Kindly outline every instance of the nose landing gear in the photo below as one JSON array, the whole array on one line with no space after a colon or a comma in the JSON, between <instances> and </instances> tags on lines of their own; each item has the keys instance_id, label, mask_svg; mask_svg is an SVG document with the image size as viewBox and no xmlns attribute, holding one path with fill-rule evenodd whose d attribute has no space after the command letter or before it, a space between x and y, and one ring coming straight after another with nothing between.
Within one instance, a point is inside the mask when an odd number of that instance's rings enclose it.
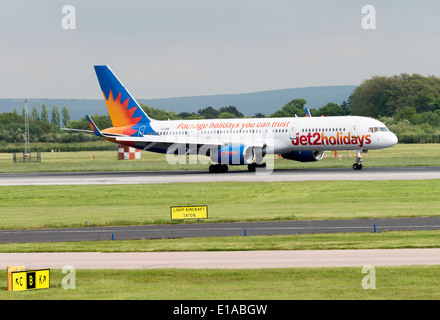
<instances>
[{"instance_id":1,"label":"nose landing gear","mask_svg":"<svg viewBox=\"0 0 440 320\"><path fill-rule=\"evenodd\" d=\"M361 151L356 151L356 163L353 164L353 169L356 170L361 170L362 168L363 167L361 162L363 161L362 158L362 151L360 150Z\"/></svg>"},{"instance_id":2,"label":"nose landing gear","mask_svg":"<svg viewBox=\"0 0 440 320\"><path fill-rule=\"evenodd\" d=\"M361 170L363 166L362 165L361 163L354 163L353 165L353 169L356 170Z\"/></svg>"}]
</instances>

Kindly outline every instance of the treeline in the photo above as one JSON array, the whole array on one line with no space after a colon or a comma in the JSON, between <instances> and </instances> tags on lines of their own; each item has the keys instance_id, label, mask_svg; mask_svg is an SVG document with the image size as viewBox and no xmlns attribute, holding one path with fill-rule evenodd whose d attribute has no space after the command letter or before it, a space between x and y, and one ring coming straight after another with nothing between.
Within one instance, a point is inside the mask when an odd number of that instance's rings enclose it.
<instances>
[{"instance_id":1,"label":"treeline","mask_svg":"<svg viewBox=\"0 0 440 320\"><path fill-rule=\"evenodd\" d=\"M66 105L62 107L61 117L58 106L53 106L50 111L43 103L41 115L35 106L30 110L28 115L29 119L29 142L70 142L72 138L66 137L61 129L60 131L61 124L65 126L71 123L69 110ZM26 111L24 107L20 115L15 107L13 112L0 114L0 143L13 143L24 142L25 136L25 119Z\"/></svg>"},{"instance_id":2,"label":"treeline","mask_svg":"<svg viewBox=\"0 0 440 320\"><path fill-rule=\"evenodd\" d=\"M32 111L29 110L29 118L35 122L42 121L40 122L46 124L50 123L60 128L60 112L58 106L54 105L51 110L49 115L49 110L45 104L42 104L42 111L40 117L37 107L33 105ZM70 114L69 110L67 106L63 106L61 116L62 114L62 122L63 126L67 126L70 122ZM26 110L24 106L21 113L23 119L25 116ZM14 114L18 116L19 114L16 108L14 108Z\"/></svg>"},{"instance_id":3,"label":"treeline","mask_svg":"<svg viewBox=\"0 0 440 320\"><path fill-rule=\"evenodd\" d=\"M388 77L382 76L376 76L362 82L360 86L356 88L350 97L349 104L351 110L351 114L371 117L376 118L385 123L391 131L399 137L399 141L408 143L417 142L439 142L440 128L440 78L433 76L424 77L418 74L402 74Z\"/></svg>"},{"instance_id":4,"label":"treeline","mask_svg":"<svg viewBox=\"0 0 440 320\"><path fill-rule=\"evenodd\" d=\"M329 103L319 108L308 107L312 116L334 116L357 115L375 118L385 123L399 138L399 142L440 142L440 78L432 76L426 77L416 74L411 75L402 74L389 77L382 77L376 76L364 81L354 91L348 99L340 104ZM60 113L58 106L53 106L50 111L44 104L40 115L35 105L29 113L29 136L30 142L81 142L94 141L98 138L91 135L67 132L60 129L61 126L75 129L90 130L89 124L85 116L80 120L71 121L68 107L64 105ZM235 106L227 106L217 109L211 106L200 109L196 112L170 112L141 104L141 106L151 118L159 120L174 120L244 118L244 114L239 111ZM0 143L15 143L24 142L24 120L25 112L24 107L21 116L17 111L0 114ZM296 98L287 103L274 113L266 115L259 112L250 118L279 117L305 117L306 99ZM93 115L93 119L99 128L104 129L112 126L111 118L107 115Z\"/></svg>"}]
</instances>

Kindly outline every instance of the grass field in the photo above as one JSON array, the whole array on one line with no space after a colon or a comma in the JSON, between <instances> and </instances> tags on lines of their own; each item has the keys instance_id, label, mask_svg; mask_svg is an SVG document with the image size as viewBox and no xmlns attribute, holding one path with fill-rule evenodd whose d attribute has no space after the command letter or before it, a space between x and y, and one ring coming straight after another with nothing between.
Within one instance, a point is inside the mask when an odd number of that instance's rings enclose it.
<instances>
[{"instance_id":1,"label":"grass field","mask_svg":"<svg viewBox=\"0 0 440 320\"><path fill-rule=\"evenodd\" d=\"M375 267L376 289L365 290L362 286L362 280L366 275L362 273L362 268L305 268L283 269L219 270L162 269L148 270L76 270L76 290L66 290L62 288L62 278L67 274L62 274L60 270L51 270L51 289L21 292L7 292L6 271L0 271L0 300L17 299L21 300L36 299L55 299L59 300L70 299L112 299L197 300L280 300L303 299L363 299L428 299L439 300L440 270L437 266L410 266L408 267Z\"/></svg>"},{"instance_id":2,"label":"grass field","mask_svg":"<svg viewBox=\"0 0 440 320\"><path fill-rule=\"evenodd\" d=\"M0 173L39 172L118 171L145 171L168 170L207 170L209 165L197 163L192 165L187 157L182 158L184 164L167 164L166 155L147 152L142 152L142 158L138 160L117 160L117 151L98 151L64 152L45 152L41 153L42 162L38 163L34 162L30 163L17 162L13 164L12 153L0 153ZM440 166L440 144L399 144L391 148L380 150L373 150L364 155L364 165L368 167L399 166ZM281 168L298 169L302 168L343 167L350 168L355 161L353 151L338 152L338 157L334 157L334 152L325 152L325 158L318 162L302 163L274 157L274 168ZM233 166L234 169L248 170L246 166Z\"/></svg>"},{"instance_id":3,"label":"grass field","mask_svg":"<svg viewBox=\"0 0 440 320\"><path fill-rule=\"evenodd\" d=\"M292 219L299 220L322 219L407 217L418 216L438 216L440 206L440 180L416 180L414 181L318 181L296 182L273 182L263 183L251 182L189 183L146 185L114 185L92 186L87 185L69 186L14 186L0 187L0 213L1 229L14 229L149 224L171 223L169 206L207 204L210 217L203 222L274 220Z\"/></svg>"},{"instance_id":4,"label":"grass field","mask_svg":"<svg viewBox=\"0 0 440 320\"><path fill-rule=\"evenodd\" d=\"M372 232L356 233L340 233L306 234L263 236L208 237L204 238L156 239L112 241L109 233L109 241L54 242L48 243L18 243L0 244L0 252L4 253L13 252L132 252L173 252L196 251L238 251L261 250L333 250L356 249L389 249L412 248L438 248L440 243L440 230L426 231L399 231L374 233L372 229Z\"/></svg>"},{"instance_id":5,"label":"grass field","mask_svg":"<svg viewBox=\"0 0 440 320\"><path fill-rule=\"evenodd\" d=\"M139 185L67 186L26 186L0 187L0 229L75 227L170 223L170 205L208 204L210 218L202 222L270 220L293 219L299 220L312 219L373 218L423 216L438 216L440 205L440 180L425 180L421 181L324 181L253 183L249 182ZM51 270L51 289L26 292L6 292L6 271L0 271L0 300L15 299L172 299L223 299L240 300L283 299L440 299L440 269L436 266L410 266L405 267L376 267L376 290L364 290L360 284L364 276L359 268L309 268L241 270L197 270L175 269L135 270L77 270L76 290L63 290L61 280L65 275L59 270ZM362 249L375 248L435 248L440 246L440 231L409 231L397 232L263 236L147 240L17 244L0 244L0 252L51 252L74 251L118 252L149 251L244 250ZM115 151L97 151L93 152L64 152L42 153L42 163L12 163L12 154L0 154L0 173L27 172L196 170L207 170L207 165L180 164L170 166L163 155L143 152L141 160L117 161ZM402 145L393 148L369 152L364 158L364 166L440 166L440 145ZM351 167L354 161L353 152L339 152L341 160L328 151L322 162L302 163L275 158L275 168ZM178 221L172 223L199 223Z\"/></svg>"}]
</instances>

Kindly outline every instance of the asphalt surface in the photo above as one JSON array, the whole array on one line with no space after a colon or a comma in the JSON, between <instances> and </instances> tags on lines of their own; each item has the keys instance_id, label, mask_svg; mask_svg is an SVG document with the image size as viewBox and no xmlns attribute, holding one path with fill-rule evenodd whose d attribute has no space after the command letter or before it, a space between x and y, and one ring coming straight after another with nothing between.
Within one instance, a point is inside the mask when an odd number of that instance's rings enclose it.
<instances>
[{"instance_id":1,"label":"asphalt surface","mask_svg":"<svg viewBox=\"0 0 440 320\"><path fill-rule=\"evenodd\" d=\"M240 223L195 223L187 224L153 225L118 227L104 227L98 228L92 227L59 229L17 230L0 230L0 243L52 242L71 241L118 240L154 239L169 238L204 237L271 235L306 234L317 233L369 232L417 230L440 230L440 217L426 217L424 218L364 219L295 221L244 222Z\"/></svg>"},{"instance_id":2,"label":"asphalt surface","mask_svg":"<svg viewBox=\"0 0 440 320\"><path fill-rule=\"evenodd\" d=\"M195 252L141 252L119 253L81 252L49 253L0 253L0 268L5 269L9 266L24 265L27 270L39 268L47 268L60 269L66 266L72 266L76 269L144 269L167 268L204 269L232 269L318 267L347 267L413 265L440 265L440 249L434 248L432 249L380 249L358 250L299 250L247 251ZM361 270L359 270L360 278L362 277Z\"/></svg>"},{"instance_id":3,"label":"asphalt surface","mask_svg":"<svg viewBox=\"0 0 440 320\"><path fill-rule=\"evenodd\" d=\"M66 265L72 265L76 268L117 268L121 269L140 268L261 268L298 267L388 265L440 265L440 249L392 249L375 250L327 250L216 252L98 253L0 253L0 267L5 269L7 265L26 265L27 269L40 267L61 268ZM204 223L96 228L33 230L0 230L0 243L45 242L91 240L112 240L199 237L261 235L343 232L375 232L401 230L435 230L440 228L440 217L419 218L300 221L250 222L242 223ZM382 168L365 168L357 172L349 168L339 169L276 170L252 173L243 171L231 171L225 174L210 174L204 171L68 173L0 174L0 186L23 185L135 184L156 183L236 181L298 181L321 180L389 180L440 179L440 167Z\"/></svg>"},{"instance_id":4,"label":"asphalt surface","mask_svg":"<svg viewBox=\"0 0 440 320\"><path fill-rule=\"evenodd\" d=\"M254 173L246 171L230 169L229 173L212 174L206 171L191 171L119 172L112 172L44 173L0 174L0 186L25 185L78 185L127 184L172 183L195 182L210 182L233 181L262 182L289 181L334 180L408 180L431 179L440 179L440 167L389 167L373 168L365 167L361 170L356 171L350 168L294 169L258 170Z\"/></svg>"}]
</instances>

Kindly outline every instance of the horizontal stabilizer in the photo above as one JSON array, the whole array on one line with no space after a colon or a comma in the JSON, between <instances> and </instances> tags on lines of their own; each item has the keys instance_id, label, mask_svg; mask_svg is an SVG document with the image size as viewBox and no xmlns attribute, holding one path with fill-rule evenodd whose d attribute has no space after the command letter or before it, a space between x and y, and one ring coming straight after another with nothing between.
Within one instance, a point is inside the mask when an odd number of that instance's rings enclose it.
<instances>
[{"instance_id":1,"label":"horizontal stabilizer","mask_svg":"<svg viewBox=\"0 0 440 320\"><path fill-rule=\"evenodd\" d=\"M79 129L63 128L59 128L62 130L75 132L82 133L93 134L95 133L91 130L83 130Z\"/></svg>"},{"instance_id":2,"label":"horizontal stabilizer","mask_svg":"<svg viewBox=\"0 0 440 320\"><path fill-rule=\"evenodd\" d=\"M103 135L91 118L87 115L86 116L86 117L92 129L94 134L99 137L103 137Z\"/></svg>"}]
</instances>

